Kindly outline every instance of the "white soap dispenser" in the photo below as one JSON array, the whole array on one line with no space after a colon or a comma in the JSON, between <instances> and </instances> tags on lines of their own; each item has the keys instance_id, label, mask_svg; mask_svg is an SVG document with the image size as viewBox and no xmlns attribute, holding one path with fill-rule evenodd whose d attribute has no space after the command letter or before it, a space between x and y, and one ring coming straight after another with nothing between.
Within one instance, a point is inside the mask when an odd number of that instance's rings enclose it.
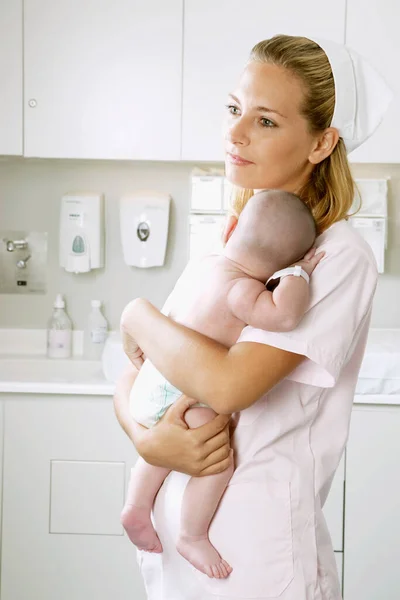
<instances>
[{"instance_id":1,"label":"white soap dispenser","mask_svg":"<svg viewBox=\"0 0 400 600\"><path fill-rule=\"evenodd\" d=\"M67 194L62 197L60 220L60 264L67 272L82 273L104 266L104 197L100 194L86 193Z\"/></svg>"},{"instance_id":2,"label":"white soap dispenser","mask_svg":"<svg viewBox=\"0 0 400 600\"><path fill-rule=\"evenodd\" d=\"M142 268L156 267L164 264L168 236L169 214L171 197L167 194L151 190L142 190L120 198L120 226L124 260L127 265Z\"/></svg>"},{"instance_id":3,"label":"white soap dispenser","mask_svg":"<svg viewBox=\"0 0 400 600\"><path fill-rule=\"evenodd\" d=\"M57 296L53 306L53 313L48 323L47 338L47 356L50 358L70 358L72 351L72 323L65 310L65 303L61 294L57 294Z\"/></svg>"},{"instance_id":4,"label":"white soap dispenser","mask_svg":"<svg viewBox=\"0 0 400 600\"><path fill-rule=\"evenodd\" d=\"M108 334L108 323L101 311L101 300L91 300L91 311L89 314L87 326L84 335L84 353L85 357L91 360L100 360Z\"/></svg>"}]
</instances>

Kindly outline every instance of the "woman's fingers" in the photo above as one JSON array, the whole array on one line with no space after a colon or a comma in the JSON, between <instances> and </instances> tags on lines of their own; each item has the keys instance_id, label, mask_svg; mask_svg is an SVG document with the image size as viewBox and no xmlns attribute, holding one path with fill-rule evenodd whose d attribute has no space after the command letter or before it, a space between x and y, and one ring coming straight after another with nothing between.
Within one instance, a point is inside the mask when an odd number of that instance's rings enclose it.
<instances>
[{"instance_id":1,"label":"woman's fingers","mask_svg":"<svg viewBox=\"0 0 400 600\"><path fill-rule=\"evenodd\" d=\"M135 367L139 370L140 370L142 366L144 361L142 356L140 357L131 359Z\"/></svg>"},{"instance_id":2,"label":"woman's fingers","mask_svg":"<svg viewBox=\"0 0 400 600\"><path fill-rule=\"evenodd\" d=\"M231 450L230 446L227 444L221 447L210 454L204 459L203 464L203 469L210 467L215 464L217 464L226 459L229 455Z\"/></svg>"},{"instance_id":3,"label":"woman's fingers","mask_svg":"<svg viewBox=\"0 0 400 600\"><path fill-rule=\"evenodd\" d=\"M182 394L168 409L165 414L165 420L172 421L180 421L184 423L187 428L187 426L184 417L185 412L192 406L197 403L197 400Z\"/></svg>"},{"instance_id":4,"label":"woman's fingers","mask_svg":"<svg viewBox=\"0 0 400 600\"><path fill-rule=\"evenodd\" d=\"M223 415L219 414L213 419L209 422L195 429L197 439L200 443L204 444L216 436L222 431L226 428L230 421L231 415Z\"/></svg>"},{"instance_id":5,"label":"woman's fingers","mask_svg":"<svg viewBox=\"0 0 400 600\"><path fill-rule=\"evenodd\" d=\"M229 450L230 442L230 436L229 425L226 425L226 427L216 435L203 443L203 449L205 458L210 455L217 450L223 447L227 447Z\"/></svg>"},{"instance_id":6,"label":"woman's fingers","mask_svg":"<svg viewBox=\"0 0 400 600\"><path fill-rule=\"evenodd\" d=\"M205 468L199 472L197 476L204 477L202 476L214 475L220 473L224 471L229 467L231 463L231 459L229 455L228 456L228 457L222 460L221 461L210 466Z\"/></svg>"}]
</instances>

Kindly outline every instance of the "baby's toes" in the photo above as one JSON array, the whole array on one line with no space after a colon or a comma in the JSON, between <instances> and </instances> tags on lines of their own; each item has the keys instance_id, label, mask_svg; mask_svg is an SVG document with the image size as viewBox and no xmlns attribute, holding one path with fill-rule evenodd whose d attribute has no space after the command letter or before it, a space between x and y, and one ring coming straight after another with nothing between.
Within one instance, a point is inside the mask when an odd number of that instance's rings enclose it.
<instances>
[{"instance_id":1,"label":"baby's toes","mask_svg":"<svg viewBox=\"0 0 400 600\"><path fill-rule=\"evenodd\" d=\"M204 565L204 573L210 578L214 578L214 576L212 570L212 566L208 565Z\"/></svg>"},{"instance_id":2,"label":"baby's toes","mask_svg":"<svg viewBox=\"0 0 400 600\"><path fill-rule=\"evenodd\" d=\"M216 579L221 579L221 576L219 572L218 567L217 565L213 565L212 568L211 566L213 574Z\"/></svg>"},{"instance_id":3,"label":"baby's toes","mask_svg":"<svg viewBox=\"0 0 400 600\"><path fill-rule=\"evenodd\" d=\"M224 559L222 559L222 563L226 569L228 573L228 576L232 571L233 569L232 568Z\"/></svg>"}]
</instances>

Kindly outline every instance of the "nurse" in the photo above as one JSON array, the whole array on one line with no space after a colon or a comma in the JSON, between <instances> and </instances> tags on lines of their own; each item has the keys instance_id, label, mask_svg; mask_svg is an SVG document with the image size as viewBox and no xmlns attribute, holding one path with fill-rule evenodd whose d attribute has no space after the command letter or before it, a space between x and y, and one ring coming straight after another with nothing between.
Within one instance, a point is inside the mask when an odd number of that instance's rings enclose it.
<instances>
[{"instance_id":1,"label":"nurse","mask_svg":"<svg viewBox=\"0 0 400 600\"><path fill-rule=\"evenodd\" d=\"M128 411L129 393L137 373L132 365L118 384L114 406L121 425L147 462L174 470L158 494L154 509L155 526L164 550L162 554L139 553L138 557L149 600L272 600L340 600L341 596L334 554L322 509L347 440L354 390L366 342L378 272L370 249L346 221L354 197L354 185L346 154L364 142L378 126L392 97L380 75L362 58L344 46L332 42L280 35L257 44L228 103L225 129L226 177L238 187L226 228L231 228L253 191L272 187L297 193L311 209L319 230L316 247L326 255L312 275L310 307L300 325L290 333L274 333L247 327L231 350L172 321L143 299L136 303L135 337L145 354L170 382L187 395L178 400L155 427L148 431L133 422ZM182 495L189 476L206 476L226 469L229 463L229 428L232 424L235 471L211 525L210 540L234 569L227 579L211 579L194 569L176 552L175 543L179 530ZM206 402L218 396L222 413L212 422L191 431L186 427L183 414L192 401Z\"/></svg>"}]
</instances>

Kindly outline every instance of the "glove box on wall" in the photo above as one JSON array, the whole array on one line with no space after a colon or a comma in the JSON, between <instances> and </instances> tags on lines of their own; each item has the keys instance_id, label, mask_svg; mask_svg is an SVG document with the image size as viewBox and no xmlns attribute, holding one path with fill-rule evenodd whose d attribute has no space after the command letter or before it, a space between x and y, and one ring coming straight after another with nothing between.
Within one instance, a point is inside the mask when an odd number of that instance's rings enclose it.
<instances>
[{"instance_id":1,"label":"glove box on wall","mask_svg":"<svg viewBox=\"0 0 400 600\"><path fill-rule=\"evenodd\" d=\"M226 216L219 214L190 214L190 242L189 247L190 259L197 258L206 254L222 251L222 243L221 238Z\"/></svg>"}]
</instances>

